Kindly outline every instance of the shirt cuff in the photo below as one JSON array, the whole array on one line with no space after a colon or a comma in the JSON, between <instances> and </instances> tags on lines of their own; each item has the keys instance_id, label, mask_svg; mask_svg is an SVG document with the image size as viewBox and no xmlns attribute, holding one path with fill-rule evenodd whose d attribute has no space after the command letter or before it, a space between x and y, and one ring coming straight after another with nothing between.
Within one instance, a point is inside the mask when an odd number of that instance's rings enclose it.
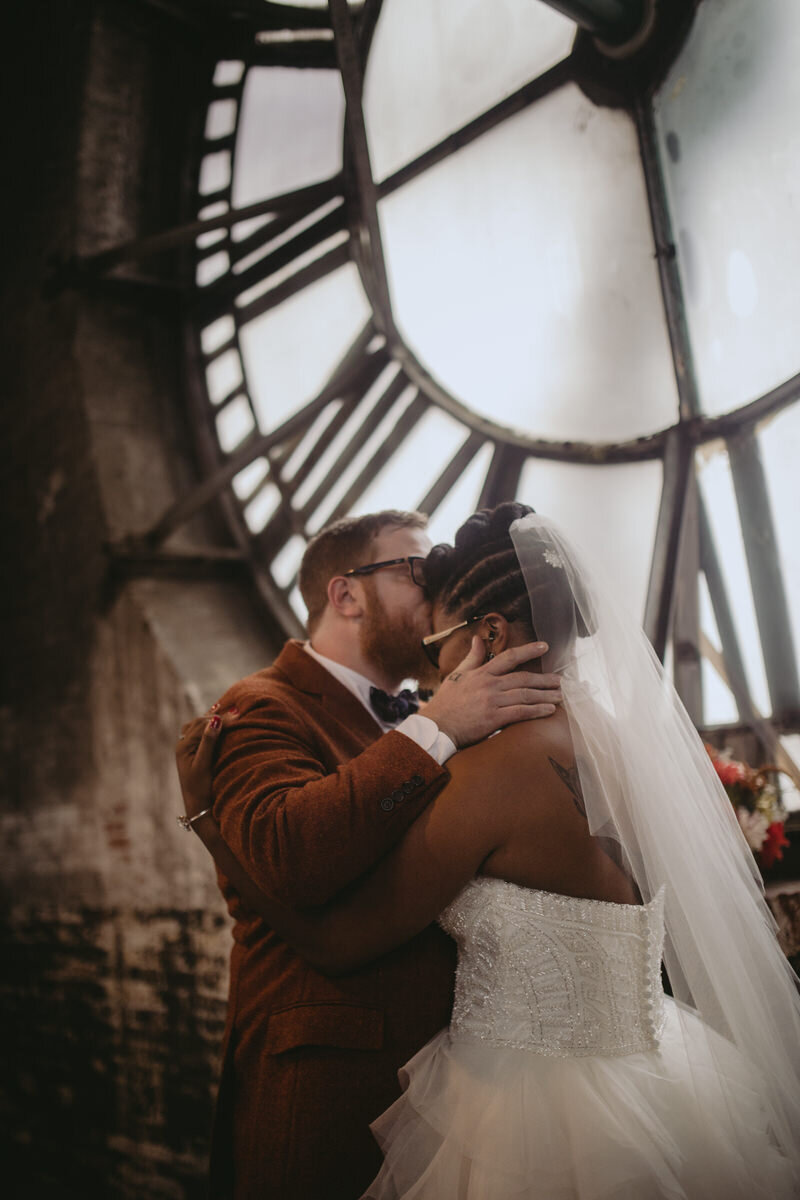
<instances>
[{"instance_id":1,"label":"shirt cuff","mask_svg":"<svg viewBox=\"0 0 800 1200\"><path fill-rule=\"evenodd\" d=\"M396 727L396 731L402 733L413 741L437 761L442 766L456 751L456 746L447 734L441 731L436 723L431 719L420 714L415 714L406 718Z\"/></svg>"}]
</instances>

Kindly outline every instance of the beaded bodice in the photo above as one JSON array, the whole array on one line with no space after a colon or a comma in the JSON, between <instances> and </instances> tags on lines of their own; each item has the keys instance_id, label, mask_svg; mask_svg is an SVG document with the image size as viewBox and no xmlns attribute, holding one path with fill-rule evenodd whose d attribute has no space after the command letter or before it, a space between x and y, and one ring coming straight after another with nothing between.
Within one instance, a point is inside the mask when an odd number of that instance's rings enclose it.
<instances>
[{"instance_id":1,"label":"beaded bodice","mask_svg":"<svg viewBox=\"0 0 800 1200\"><path fill-rule=\"evenodd\" d=\"M664 1001L660 972L663 937L663 888L647 906L636 906L573 898L521 887L505 881L483 876L471 881L441 915L438 922L458 942L458 962L451 1034L456 1040L479 1041L525 1049L552 1056L621 1055L657 1047L664 1023Z\"/></svg>"}]
</instances>

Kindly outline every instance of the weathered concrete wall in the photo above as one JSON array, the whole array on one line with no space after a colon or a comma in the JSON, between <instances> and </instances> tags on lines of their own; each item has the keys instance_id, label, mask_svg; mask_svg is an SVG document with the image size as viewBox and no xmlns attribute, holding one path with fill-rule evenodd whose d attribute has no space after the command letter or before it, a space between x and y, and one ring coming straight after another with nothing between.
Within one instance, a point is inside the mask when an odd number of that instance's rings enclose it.
<instances>
[{"instance_id":1,"label":"weathered concrete wall","mask_svg":"<svg viewBox=\"0 0 800 1200\"><path fill-rule=\"evenodd\" d=\"M156 10L120 2L53 3L20 6L16 47L5 71L17 97L9 176L19 192L16 225L5 253L3 411L0 481L3 496L2 691L0 702L0 1033L3 1043L0 1128L6 1196L196 1197L203 1195L208 1135L227 982L228 926L209 863L198 843L180 832L173 817L180 807L171 750L178 726L236 676L263 665L275 652L248 588L236 583L144 581L110 588L105 543L153 522L196 471L181 403L179 311L175 305L140 305L105 294L50 287L54 262L170 223L178 219L185 130L208 56ZM225 530L213 513L181 532L183 544L225 543Z\"/></svg>"}]
</instances>

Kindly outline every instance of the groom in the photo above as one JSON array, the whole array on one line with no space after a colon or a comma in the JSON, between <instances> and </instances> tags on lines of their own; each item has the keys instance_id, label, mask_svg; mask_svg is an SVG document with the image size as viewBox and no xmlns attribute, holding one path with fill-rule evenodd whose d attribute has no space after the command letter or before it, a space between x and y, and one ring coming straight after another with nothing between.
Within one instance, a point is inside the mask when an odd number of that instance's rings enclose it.
<instances>
[{"instance_id":1,"label":"groom","mask_svg":"<svg viewBox=\"0 0 800 1200\"><path fill-rule=\"evenodd\" d=\"M482 669L480 656L470 656L442 685L421 716L408 696L390 697L406 676L429 682L430 671L419 642L430 629L431 611L420 584L430 543L421 514L390 511L337 522L310 542L302 562L299 584L309 613L310 643L288 642L272 666L235 684L219 701L219 710L238 709L238 719L224 731L214 772L213 809L226 841L262 890L299 909L325 906L367 872L397 841L449 778L444 763L457 747L477 741L511 721L542 715L548 677L518 671L513 680L525 691L513 696L505 676ZM355 1200L377 1172L381 1158L367 1125L398 1096L397 1069L450 1019L455 948L434 925L375 963L340 978L327 978L309 966L253 914L220 876L234 922L230 996L212 1154L212 1196L217 1200ZM509 671L542 652L528 646L509 663Z\"/></svg>"}]
</instances>

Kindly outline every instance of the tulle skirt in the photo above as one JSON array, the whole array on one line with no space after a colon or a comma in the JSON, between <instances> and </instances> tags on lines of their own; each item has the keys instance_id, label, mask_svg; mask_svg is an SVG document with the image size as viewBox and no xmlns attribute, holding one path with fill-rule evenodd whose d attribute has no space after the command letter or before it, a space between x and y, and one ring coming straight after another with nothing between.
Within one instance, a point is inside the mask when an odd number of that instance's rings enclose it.
<instances>
[{"instance_id":1,"label":"tulle skirt","mask_svg":"<svg viewBox=\"0 0 800 1200\"><path fill-rule=\"evenodd\" d=\"M453 1040L446 1029L433 1039L400 1071L405 1094L371 1126L385 1157L384 1166L362 1200L619 1200L796 1200L793 1169L771 1140L754 1078L738 1052L695 1018L667 999L667 1023L658 1049L619 1057L550 1058L530 1051Z\"/></svg>"}]
</instances>

